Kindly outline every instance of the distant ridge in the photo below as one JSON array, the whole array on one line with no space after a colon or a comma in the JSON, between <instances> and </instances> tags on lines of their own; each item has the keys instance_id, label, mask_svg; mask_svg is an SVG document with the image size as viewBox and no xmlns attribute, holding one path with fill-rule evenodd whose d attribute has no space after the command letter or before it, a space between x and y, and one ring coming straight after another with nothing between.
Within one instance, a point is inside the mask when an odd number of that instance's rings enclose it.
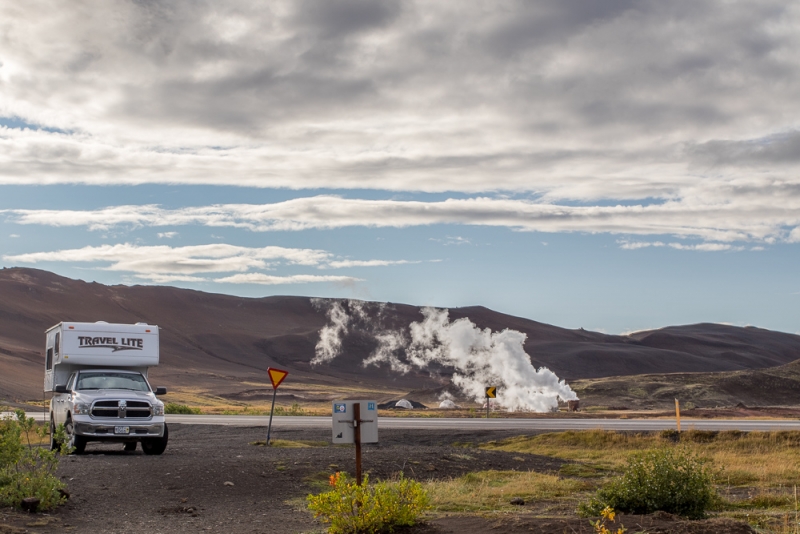
<instances>
[{"instance_id":1,"label":"distant ridge","mask_svg":"<svg viewBox=\"0 0 800 534\"><path fill-rule=\"evenodd\" d=\"M152 375L159 385L212 387L233 391L246 381L263 381L268 365L288 369L294 378L321 384L368 384L413 389L442 387L441 381L417 370L403 376L386 368L360 365L375 347L370 337L354 332L345 339L343 354L328 364L310 366L320 329L328 322L324 312L314 306L311 298L284 296L245 298L163 286L108 286L66 278L46 271L26 268L0 269L0 398L31 400L42 396L43 330L62 320L78 321L143 322L160 325L162 364ZM498 331L508 328L527 333L526 349L535 366L545 366L567 380L628 375L736 371L781 366L800 359L800 336L757 328L707 324L670 327L621 336L566 329L473 306L450 309L451 320L466 317L481 327ZM392 325L405 326L422 318L419 307L394 303L384 311Z\"/></svg>"}]
</instances>

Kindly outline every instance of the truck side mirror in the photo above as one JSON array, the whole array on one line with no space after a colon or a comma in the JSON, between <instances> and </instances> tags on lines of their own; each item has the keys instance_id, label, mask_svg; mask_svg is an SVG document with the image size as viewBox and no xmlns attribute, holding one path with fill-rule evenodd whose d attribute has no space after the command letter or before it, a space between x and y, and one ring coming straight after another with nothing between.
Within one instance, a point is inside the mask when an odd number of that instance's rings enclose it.
<instances>
[{"instance_id":1,"label":"truck side mirror","mask_svg":"<svg viewBox=\"0 0 800 534\"><path fill-rule=\"evenodd\" d=\"M163 395L167 394L167 388L165 387L157 387L155 390L155 395Z\"/></svg>"},{"instance_id":2,"label":"truck side mirror","mask_svg":"<svg viewBox=\"0 0 800 534\"><path fill-rule=\"evenodd\" d=\"M68 391L66 385L56 385L54 391L57 393L67 393Z\"/></svg>"}]
</instances>

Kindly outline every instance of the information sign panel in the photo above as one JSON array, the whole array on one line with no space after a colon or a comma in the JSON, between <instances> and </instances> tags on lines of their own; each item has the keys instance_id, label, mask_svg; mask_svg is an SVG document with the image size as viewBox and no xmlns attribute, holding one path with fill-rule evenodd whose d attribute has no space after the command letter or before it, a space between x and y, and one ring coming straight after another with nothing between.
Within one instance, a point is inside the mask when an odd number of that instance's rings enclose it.
<instances>
[{"instance_id":1,"label":"information sign panel","mask_svg":"<svg viewBox=\"0 0 800 534\"><path fill-rule=\"evenodd\" d=\"M356 403L360 404L361 421L360 425L361 437L361 443L378 443L378 414L376 401L360 400L350 400L346 401L334 401L332 407L332 436L334 444L355 444L354 434L353 407Z\"/></svg>"}]
</instances>

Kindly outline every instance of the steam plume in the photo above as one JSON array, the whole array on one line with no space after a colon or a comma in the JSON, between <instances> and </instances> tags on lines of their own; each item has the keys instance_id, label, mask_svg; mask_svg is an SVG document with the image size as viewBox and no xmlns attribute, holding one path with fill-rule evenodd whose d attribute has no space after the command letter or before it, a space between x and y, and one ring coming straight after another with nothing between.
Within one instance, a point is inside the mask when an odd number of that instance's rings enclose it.
<instances>
[{"instance_id":1,"label":"steam plume","mask_svg":"<svg viewBox=\"0 0 800 534\"><path fill-rule=\"evenodd\" d=\"M394 372L407 373L413 366L424 370L432 364L439 364L453 369L452 382L465 395L479 402L483 400L485 387L491 385L499 386L497 404L510 411L519 410L548 411L558 406L558 399L565 401L578 399L571 388L547 368L535 369L523 347L526 337L524 333L508 329L498 332L479 328L467 318L450 322L448 310L426 308L422 309L423 321L409 324L408 331L384 328L381 321L386 305L376 305L359 301L349 301L347 306L355 319L376 341L377 347L368 358L364 360L363 365L378 365L386 362ZM341 352L342 337L347 333L347 326L351 319L340 301L332 301L327 311L330 323L321 330L313 363L329 361ZM317 301L318 307L326 301Z\"/></svg>"},{"instance_id":2,"label":"steam plume","mask_svg":"<svg viewBox=\"0 0 800 534\"><path fill-rule=\"evenodd\" d=\"M320 338L315 348L315 357L310 361L313 365L332 360L341 352L341 345L343 336L347 333L347 326L350 318L343 308L341 302L337 301L333 301L327 311L329 323L324 326L320 332ZM322 301L315 299L311 302L318 307Z\"/></svg>"}]
</instances>

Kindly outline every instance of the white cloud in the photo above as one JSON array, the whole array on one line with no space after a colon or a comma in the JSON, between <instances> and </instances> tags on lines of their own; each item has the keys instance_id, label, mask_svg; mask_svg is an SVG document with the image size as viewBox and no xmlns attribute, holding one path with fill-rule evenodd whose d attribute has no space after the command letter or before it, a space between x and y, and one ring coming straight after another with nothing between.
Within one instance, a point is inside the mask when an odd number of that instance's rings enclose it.
<instances>
[{"instance_id":1,"label":"white cloud","mask_svg":"<svg viewBox=\"0 0 800 534\"><path fill-rule=\"evenodd\" d=\"M235 283L239 284L244 283L268 285L296 284L301 283L315 283L329 282L349 284L364 280L362 279L345 276L296 275L286 276L278 276L268 275L261 273L244 273L216 279L213 281L223 283Z\"/></svg>"},{"instance_id":2,"label":"white cloud","mask_svg":"<svg viewBox=\"0 0 800 534\"><path fill-rule=\"evenodd\" d=\"M86 183L90 184L183 183L292 188L371 188L399 191L530 191L548 200L679 198L693 205L698 183L712 191L758 178L798 188L800 167L798 122L792 113L800 87L800 6L780 0L734 3L717 0L582 2L527 1L450 3L354 0L308 4L293 0L273 1L268 8L242 0L184 3L110 1L63 8L55 1L5 3L0 8L3 39L0 114L49 129L0 128L0 184Z\"/></svg>"},{"instance_id":3,"label":"white cloud","mask_svg":"<svg viewBox=\"0 0 800 534\"><path fill-rule=\"evenodd\" d=\"M6 210L2 212L14 223L59 226L85 226L97 230L104 230L116 225L147 226L205 225L212 227L236 227L255 231L329 229L357 226L401 228L420 225L451 224L505 227L525 231L554 232L582 232L645 235L670 235L703 239L707 241L800 241L800 186L796 191L786 183L770 183L754 180L728 188L714 188L696 186L691 197L649 204L601 206L577 206L516 199L481 197L428 202L414 201L349 199L332 196L301 197L271 204L234 204L165 209L155 205L131 206L115 206L91 211L71 210ZM467 238L448 237L447 244L467 244Z\"/></svg>"},{"instance_id":4,"label":"white cloud","mask_svg":"<svg viewBox=\"0 0 800 534\"><path fill-rule=\"evenodd\" d=\"M331 261L325 266L327 267L336 269L337 268L364 267L391 266L396 265L414 264L423 263L420 261L398 260L337 260L335 261Z\"/></svg>"},{"instance_id":5,"label":"white cloud","mask_svg":"<svg viewBox=\"0 0 800 534\"><path fill-rule=\"evenodd\" d=\"M160 238L169 239L176 237L178 234L178 232L172 231L168 232L160 232L156 235Z\"/></svg>"},{"instance_id":6,"label":"white cloud","mask_svg":"<svg viewBox=\"0 0 800 534\"><path fill-rule=\"evenodd\" d=\"M9 237L12 238L18 238L21 236L17 234L10 234Z\"/></svg>"},{"instance_id":7,"label":"white cloud","mask_svg":"<svg viewBox=\"0 0 800 534\"><path fill-rule=\"evenodd\" d=\"M726 243L702 243L698 244L666 243L660 241L650 242L640 242L620 241L620 248L628 250L633 250L651 247L668 247L679 250L707 251L743 251L744 247L731 245Z\"/></svg>"},{"instance_id":8,"label":"white cloud","mask_svg":"<svg viewBox=\"0 0 800 534\"><path fill-rule=\"evenodd\" d=\"M200 245L180 247L158 246L140 246L127 243L114 245L89 246L82 248L4 256L4 260L25 263L56 262L102 262L109 263L108 270L132 272L150 275L189 275L199 273L228 272L242 272L252 269L267 269L280 262L293 265L315 266L331 258L329 253L321 250L305 249L295 249L271 246L259 248L252 248L223 244Z\"/></svg>"},{"instance_id":9,"label":"white cloud","mask_svg":"<svg viewBox=\"0 0 800 534\"><path fill-rule=\"evenodd\" d=\"M107 264L105 270L135 273L134 277L159 283L214 281L228 283L254 283L271 285L293 283L329 282L349 284L362 279L345 276L330 276L297 274L289 276L268 275L261 272L247 272L254 270L271 270L296 266L321 268L372 267L418 263L422 262L403 260L337 260L330 252L313 249L297 249L271 246L255 248L222 244L198 245L181 247L159 246L142 246L127 243L114 245L88 246L83 248L2 256L4 260L22 263L60 262L83 263L87 262ZM214 279L196 275L231 272L240 274Z\"/></svg>"}]
</instances>

